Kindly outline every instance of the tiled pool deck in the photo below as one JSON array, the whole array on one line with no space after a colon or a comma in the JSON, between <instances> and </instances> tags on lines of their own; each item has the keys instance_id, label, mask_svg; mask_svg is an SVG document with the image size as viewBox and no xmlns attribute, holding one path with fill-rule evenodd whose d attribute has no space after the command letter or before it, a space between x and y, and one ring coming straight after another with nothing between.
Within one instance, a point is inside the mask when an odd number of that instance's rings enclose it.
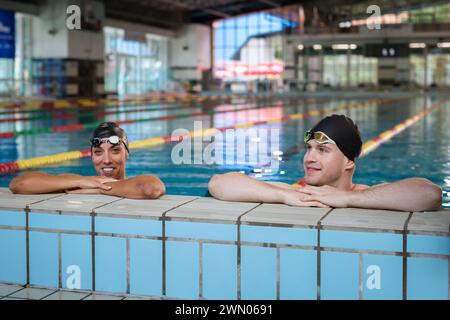
<instances>
[{"instance_id":1,"label":"tiled pool deck","mask_svg":"<svg viewBox=\"0 0 450 320\"><path fill-rule=\"evenodd\" d=\"M0 299L143 299L266 299L270 300L281 299L449 299L450 265L450 211L426 213L413 213L352 209L299 208L270 204L221 202L211 198L180 196L165 196L158 200L148 201L130 200L105 196L83 196L59 194L32 196L13 195L6 189L0 189L0 284Z\"/></svg>"}]
</instances>

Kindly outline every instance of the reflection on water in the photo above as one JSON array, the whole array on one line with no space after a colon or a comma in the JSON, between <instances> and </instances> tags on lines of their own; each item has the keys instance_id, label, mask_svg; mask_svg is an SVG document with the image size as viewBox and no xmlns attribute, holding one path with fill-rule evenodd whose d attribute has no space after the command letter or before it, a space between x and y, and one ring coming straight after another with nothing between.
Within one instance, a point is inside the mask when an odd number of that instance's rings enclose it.
<instances>
[{"instance_id":1,"label":"reflection on water","mask_svg":"<svg viewBox=\"0 0 450 320\"><path fill-rule=\"evenodd\" d=\"M354 178L356 183L375 184L416 176L425 177L443 187L444 207L450 207L450 131L448 127L450 120L450 103L448 103L357 162L357 170ZM293 183L303 176L302 159L305 151L302 146L303 132L319 121L318 116L294 121L278 122L259 126L258 128L275 129L280 131L279 147L285 154L279 166L272 168L266 161L255 166L239 165L234 163L209 165L173 165L171 158L172 144L141 150L133 150L127 166L127 176L152 173L160 176L167 186L168 193L179 194L204 195L210 178L213 174L234 171L244 171L251 173L256 169L265 168L273 169L271 173L263 173L263 179ZM280 103L273 103L256 109L255 104L229 105L222 105L217 110L230 112L204 116L188 117L167 121L142 122L123 126L132 142L152 137L170 135L174 130L182 128L192 131L195 121L202 121L204 127L227 127L235 124L281 117L285 115L344 105L345 101L335 99L325 103L320 101L307 103L303 100L285 102L284 106ZM47 133L0 140L0 163L63 152L89 148L90 132L51 134ZM340 112L349 116L358 124L364 140L374 137L424 109L437 99L433 97L423 97L417 96L409 100L402 100L395 103L369 106ZM108 115L101 120L134 119L167 116L174 116L196 112L205 111L205 108L193 107L186 109L168 108L143 112L143 106L139 106L136 113L131 112ZM51 173L65 173L69 172L87 175L96 175L89 159L80 159L42 170ZM42 121L19 123L0 123L1 132L69 124L76 120ZM0 177L0 186L6 187L13 176ZM234 153L236 147L231 144L224 147ZM255 109L237 111L251 107ZM2 119L11 116L1 115Z\"/></svg>"}]
</instances>

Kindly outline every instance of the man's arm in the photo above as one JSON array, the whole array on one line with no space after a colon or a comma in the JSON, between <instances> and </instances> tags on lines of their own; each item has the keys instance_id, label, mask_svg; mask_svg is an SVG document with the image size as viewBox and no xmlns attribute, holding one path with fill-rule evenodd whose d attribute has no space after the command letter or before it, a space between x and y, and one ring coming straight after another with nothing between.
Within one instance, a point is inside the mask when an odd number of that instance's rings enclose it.
<instances>
[{"instance_id":1,"label":"man's arm","mask_svg":"<svg viewBox=\"0 0 450 320\"><path fill-rule=\"evenodd\" d=\"M74 189L81 188L89 189L94 188L98 188L108 190L108 186L104 185L105 182L117 181L115 179L96 177L86 177L74 174L67 174L55 175L39 172L28 172L15 178L10 182L9 187L12 192L18 194L42 194L59 192L63 192Z\"/></svg>"},{"instance_id":2,"label":"man's arm","mask_svg":"<svg viewBox=\"0 0 450 320\"><path fill-rule=\"evenodd\" d=\"M82 189L70 191L69 193L76 194L101 194L133 199L157 199L165 194L165 185L157 176L142 175L130 179L104 183L105 185L112 188L107 190L103 189Z\"/></svg>"},{"instance_id":3,"label":"man's arm","mask_svg":"<svg viewBox=\"0 0 450 320\"><path fill-rule=\"evenodd\" d=\"M419 211L431 211L440 210L442 203L442 192L441 188L430 181L422 178L411 178L392 183L384 184L357 191L341 191L333 187L326 186L320 187L315 187L307 186L302 189L297 192L310 195L304 199L310 201L319 201L332 207L347 207L392 210L414 212Z\"/></svg>"},{"instance_id":4,"label":"man's arm","mask_svg":"<svg viewBox=\"0 0 450 320\"><path fill-rule=\"evenodd\" d=\"M211 195L217 199L225 201L248 202L277 203L285 204L293 206L310 206L327 207L316 201L307 202L302 201L303 196L298 193L294 188L287 184L281 183L265 182L252 178L241 173L234 172L221 175L214 175L207 186Z\"/></svg>"}]
</instances>

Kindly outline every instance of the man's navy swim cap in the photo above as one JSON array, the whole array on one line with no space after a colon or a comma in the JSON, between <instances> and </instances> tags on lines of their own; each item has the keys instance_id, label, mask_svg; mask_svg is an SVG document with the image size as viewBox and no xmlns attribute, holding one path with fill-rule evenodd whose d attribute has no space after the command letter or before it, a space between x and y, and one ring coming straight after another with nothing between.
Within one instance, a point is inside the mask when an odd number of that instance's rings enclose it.
<instances>
[{"instance_id":1,"label":"man's navy swim cap","mask_svg":"<svg viewBox=\"0 0 450 320\"><path fill-rule=\"evenodd\" d=\"M312 132L316 132L320 131L324 133L336 142L336 144L341 151L349 160L354 161L360 155L362 148L362 141L360 133L357 126L350 118L343 115L332 115L323 119L311 129Z\"/></svg>"}]
</instances>

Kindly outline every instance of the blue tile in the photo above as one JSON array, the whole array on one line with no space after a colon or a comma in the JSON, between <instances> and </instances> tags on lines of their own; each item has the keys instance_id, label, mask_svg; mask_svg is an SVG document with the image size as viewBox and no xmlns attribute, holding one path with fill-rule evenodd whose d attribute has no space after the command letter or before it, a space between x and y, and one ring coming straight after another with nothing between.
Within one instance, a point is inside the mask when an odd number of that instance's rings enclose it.
<instances>
[{"instance_id":1,"label":"blue tile","mask_svg":"<svg viewBox=\"0 0 450 320\"><path fill-rule=\"evenodd\" d=\"M30 284L40 286L54 288L58 288L59 284L58 248L58 235L56 234L36 232L30 232Z\"/></svg>"},{"instance_id":2,"label":"blue tile","mask_svg":"<svg viewBox=\"0 0 450 320\"><path fill-rule=\"evenodd\" d=\"M62 251L62 282L63 288L73 289L92 290L92 240L91 236L77 235L69 235L63 234L61 243Z\"/></svg>"},{"instance_id":3,"label":"blue tile","mask_svg":"<svg viewBox=\"0 0 450 320\"><path fill-rule=\"evenodd\" d=\"M400 300L404 297L402 295L403 289L402 285L403 281L403 258L398 256L368 255L363 255L363 299L368 300Z\"/></svg>"},{"instance_id":4,"label":"blue tile","mask_svg":"<svg viewBox=\"0 0 450 320\"><path fill-rule=\"evenodd\" d=\"M96 286L96 291L105 292L122 293L126 293L126 240L121 238L103 237L95 237L95 264Z\"/></svg>"},{"instance_id":5,"label":"blue tile","mask_svg":"<svg viewBox=\"0 0 450 320\"><path fill-rule=\"evenodd\" d=\"M407 246L408 252L417 253L439 254L444 255L450 255L450 237L442 236L418 235L408 235L408 242Z\"/></svg>"},{"instance_id":6,"label":"blue tile","mask_svg":"<svg viewBox=\"0 0 450 320\"><path fill-rule=\"evenodd\" d=\"M199 249L197 243L166 241L166 271L167 297L186 299L199 299Z\"/></svg>"},{"instance_id":7,"label":"blue tile","mask_svg":"<svg viewBox=\"0 0 450 320\"><path fill-rule=\"evenodd\" d=\"M188 222L172 221L168 221L166 224L166 235L169 237L178 237L196 239L223 240L237 241L237 226L229 224L204 223Z\"/></svg>"},{"instance_id":8,"label":"blue tile","mask_svg":"<svg viewBox=\"0 0 450 320\"><path fill-rule=\"evenodd\" d=\"M448 300L450 297L448 296L449 284L449 271L448 260L423 258L408 258L407 291L407 296L408 300Z\"/></svg>"},{"instance_id":9,"label":"blue tile","mask_svg":"<svg viewBox=\"0 0 450 320\"><path fill-rule=\"evenodd\" d=\"M61 215L52 214L30 213L29 216L29 224L30 228L41 228L57 230L83 231L87 232L91 231L91 218L88 216L83 216Z\"/></svg>"},{"instance_id":10,"label":"blue tile","mask_svg":"<svg viewBox=\"0 0 450 320\"><path fill-rule=\"evenodd\" d=\"M5 226L22 227L26 227L26 216L24 211L10 211L12 212L6 211L0 211L0 226Z\"/></svg>"},{"instance_id":11,"label":"blue tile","mask_svg":"<svg viewBox=\"0 0 450 320\"><path fill-rule=\"evenodd\" d=\"M280 298L283 300L315 300L317 297L317 252L310 250L288 249L282 248L280 255Z\"/></svg>"},{"instance_id":12,"label":"blue tile","mask_svg":"<svg viewBox=\"0 0 450 320\"><path fill-rule=\"evenodd\" d=\"M0 230L0 282L22 284L22 285L26 284L26 231L6 230Z\"/></svg>"},{"instance_id":13,"label":"blue tile","mask_svg":"<svg viewBox=\"0 0 450 320\"><path fill-rule=\"evenodd\" d=\"M162 296L162 242L158 241L137 239L130 239L130 286L131 294L135 295L139 295Z\"/></svg>"},{"instance_id":14,"label":"blue tile","mask_svg":"<svg viewBox=\"0 0 450 320\"><path fill-rule=\"evenodd\" d=\"M148 220L142 219L138 220L134 219L119 218L101 217L95 217L95 228L96 232L106 233L125 234L131 235L152 236L162 236L162 222L155 220Z\"/></svg>"},{"instance_id":15,"label":"blue tile","mask_svg":"<svg viewBox=\"0 0 450 320\"><path fill-rule=\"evenodd\" d=\"M277 272L276 268L277 264L276 259L276 249L272 248L256 247L243 246L241 250L241 298L247 300L258 300L262 299L273 300L277 298L276 293L276 284Z\"/></svg>"},{"instance_id":16,"label":"blue tile","mask_svg":"<svg viewBox=\"0 0 450 320\"><path fill-rule=\"evenodd\" d=\"M237 247L233 245L203 244L203 294L206 299L210 299L233 300L237 299Z\"/></svg>"},{"instance_id":17,"label":"blue tile","mask_svg":"<svg viewBox=\"0 0 450 320\"><path fill-rule=\"evenodd\" d=\"M359 254L338 252L321 252L321 299L326 300L357 300L359 297Z\"/></svg>"},{"instance_id":18,"label":"blue tile","mask_svg":"<svg viewBox=\"0 0 450 320\"><path fill-rule=\"evenodd\" d=\"M317 246L317 230L313 229L292 228L272 227L251 226L247 225L241 225L241 241L248 242L258 242L282 244L286 244L310 246Z\"/></svg>"},{"instance_id":19,"label":"blue tile","mask_svg":"<svg viewBox=\"0 0 450 320\"><path fill-rule=\"evenodd\" d=\"M390 251L399 252L403 252L403 235L399 234L381 233L363 232L345 231L323 230L320 235L321 243L321 247L338 248L358 249L365 250Z\"/></svg>"}]
</instances>

